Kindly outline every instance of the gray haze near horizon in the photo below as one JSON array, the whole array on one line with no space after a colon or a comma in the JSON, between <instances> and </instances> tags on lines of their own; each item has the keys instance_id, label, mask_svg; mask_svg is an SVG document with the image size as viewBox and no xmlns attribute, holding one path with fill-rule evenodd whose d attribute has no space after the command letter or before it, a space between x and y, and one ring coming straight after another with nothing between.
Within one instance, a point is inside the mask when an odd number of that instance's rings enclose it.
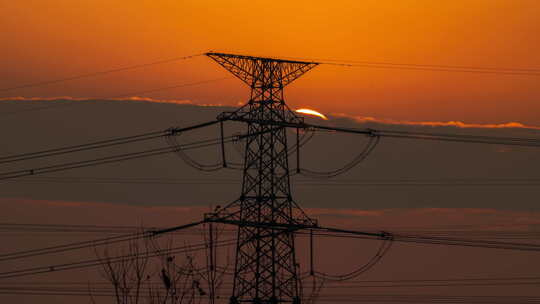
<instances>
[{"instance_id":1,"label":"gray haze near horizon","mask_svg":"<svg viewBox=\"0 0 540 304\"><path fill-rule=\"evenodd\" d=\"M528 180L539 179L540 154L538 148L514 147L384 138L367 159L347 173L332 180L315 180L300 176L292 177L293 193L296 201L305 208L343 208L366 209L411 208L483 208L526 211L538 211L540 188L535 185L467 185L473 178L484 182L494 179ZM162 156L30 177L0 183L0 198L18 198L36 200L100 202L141 206L207 206L225 205L239 197L242 172L233 170L204 173L187 166L176 154ZM30 152L164 129L174 126L187 126L214 119L221 112L234 110L227 107L190 105L127 100L57 101L4 100L0 105L0 137L3 143L0 156ZM340 167L361 151L367 141L365 136L330 133L318 133L301 149L301 166L312 169L329 170ZM499 136L540 138L540 131L528 129L488 129L395 125L388 125L374 122L360 123L345 117L333 117L328 121L309 118L312 122L351 127ZM31 168L56 163L81 160L165 146L165 141L161 139L145 144L136 144L57 157L46 161L28 161L2 165L1 172ZM43 179L51 176L78 179L105 178L174 180L174 183L147 184L115 183L48 182ZM460 185L417 186L387 185L388 182L416 180L444 181L449 179L466 180ZM189 152L196 159L209 163L220 162L220 152L217 146ZM217 137L220 132L216 126L183 135L179 139L184 142ZM240 161L242 147L239 143L227 145L228 161ZM240 133L244 128L233 123L225 125L228 134ZM356 184L346 186L330 184L336 181L346 181ZM294 154L289 160L291 169L297 165ZM38 111L31 109L60 105L56 108ZM367 181L373 185L359 184Z\"/></svg>"}]
</instances>

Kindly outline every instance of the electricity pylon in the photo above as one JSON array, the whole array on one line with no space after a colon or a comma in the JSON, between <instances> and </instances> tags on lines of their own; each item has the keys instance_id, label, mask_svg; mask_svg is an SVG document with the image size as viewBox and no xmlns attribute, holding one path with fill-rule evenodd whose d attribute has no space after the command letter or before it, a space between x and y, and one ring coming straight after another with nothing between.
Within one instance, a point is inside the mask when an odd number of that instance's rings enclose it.
<instances>
[{"instance_id":1,"label":"electricity pylon","mask_svg":"<svg viewBox=\"0 0 540 304\"><path fill-rule=\"evenodd\" d=\"M300 304L300 286L295 251L294 231L303 228L316 227L316 222L308 217L294 201L291 192L286 128L274 123L297 124L304 122L285 103L283 96L283 88L314 67L319 63L286 60L216 53L205 54L218 63L238 78L251 87L251 96L248 103L236 111L222 113L217 119L247 122L247 131L243 172L243 182L240 198L227 206L207 215L206 221L228 223L238 225L233 293L230 299L230 304L245 303L289 303Z\"/></svg>"}]
</instances>

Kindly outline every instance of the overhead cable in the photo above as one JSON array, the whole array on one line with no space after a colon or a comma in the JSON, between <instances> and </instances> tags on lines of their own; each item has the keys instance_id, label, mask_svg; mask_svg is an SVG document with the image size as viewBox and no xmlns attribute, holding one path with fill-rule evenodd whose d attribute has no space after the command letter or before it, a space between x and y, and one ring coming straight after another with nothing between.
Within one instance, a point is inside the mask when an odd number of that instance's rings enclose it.
<instances>
[{"instance_id":1,"label":"overhead cable","mask_svg":"<svg viewBox=\"0 0 540 304\"><path fill-rule=\"evenodd\" d=\"M376 240L390 238L395 242L401 242L453 246L470 247L496 249L516 250L521 251L540 251L540 244L536 243L528 243L506 242L491 240L471 239L461 238L443 237L424 235L405 234L389 232L368 232L324 227L320 227L315 231L319 230L318 234L336 237L355 238L361 239Z\"/></svg>"},{"instance_id":2,"label":"overhead cable","mask_svg":"<svg viewBox=\"0 0 540 304\"><path fill-rule=\"evenodd\" d=\"M148 253L131 254L106 258L102 258L66 263L42 266L9 271L0 272L0 279L4 279L18 277L61 271L85 268L99 266L105 262L110 263L119 263L128 260L149 258L150 257L162 256L164 254L176 254L204 250L207 248L207 244L203 243L197 243L199 244L181 246L163 250L156 253L152 252ZM226 240L222 241L217 241L217 247L229 246L235 244L235 240Z\"/></svg>"},{"instance_id":3,"label":"overhead cable","mask_svg":"<svg viewBox=\"0 0 540 304\"><path fill-rule=\"evenodd\" d=\"M5 163L21 161L52 156L101 148L149 140L157 138L169 136L206 127L217 123L220 121L211 121L187 127L170 128L165 130L155 131L129 136L112 138L89 143L63 147L56 148L39 151L6 156L0 157L0 164Z\"/></svg>"},{"instance_id":4,"label":"overhead cable","mask_svg":"<svg viewBox=\"0 0 540 304\"><path fill-rule=\"evenodd\" d=\"M138 232L116 236L89 240L53 246L8 253L4 254L0 254L0 262L3 261L39 256L75 250L100 246L123 242L156 236L173 231L178 231L193 227L201 224L203 222L200 221L179 226L158 229L150 228ZM1 224L1 226L6 226L6 224Z\"/></svg>"},{"instance_id":5,"label":"overhead cable","mask_svg":"<svg viewBox=\"0 0 540 304\"><path fill-rule=\"evenodd\" d=\"M12 87L0 88L0 92L12 91L13 90L25 88L36 87L75 80L93 77L100 76L108 74L113 73L132 70L157 65L175 62L193 58L204 55L202 54L194 54L186 56L177 57L145 63L127 66L106 70L94 72L87 73L56 79L24 84Z\"/></svg>"}]
</instances>

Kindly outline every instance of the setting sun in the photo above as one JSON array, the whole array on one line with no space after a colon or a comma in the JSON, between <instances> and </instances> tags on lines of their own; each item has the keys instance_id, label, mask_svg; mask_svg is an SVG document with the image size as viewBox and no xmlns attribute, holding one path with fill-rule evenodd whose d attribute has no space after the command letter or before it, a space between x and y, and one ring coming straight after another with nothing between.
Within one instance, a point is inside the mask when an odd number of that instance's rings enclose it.
<instances>
[{"instance_id":1,"label":"setting sun","mask_svg":"<svg viewBox=\"0 0 540 304\"><path fill-rule=\"evenodd\" d=\"M297 109L295 112L303 114L311 115L319 117L325 120L328 120L328 118L323 114L317 111L309 109L303 108L301 109Z\"/></svg>"},{"instance_id":2,"label":"setting sun","mask_svg":"<svg viewBox=\"0 0 540 304\"><path fill-rule=\"evenodd\" d=\"M342 0L338 1L100 0L0 0L2 55L0 59L0 208L0 303L71 304L75 302L98 304L319 304L373 302L398 304L417 303L540 303L540 156L540 0Z\"/></svg>"}]
</instances>

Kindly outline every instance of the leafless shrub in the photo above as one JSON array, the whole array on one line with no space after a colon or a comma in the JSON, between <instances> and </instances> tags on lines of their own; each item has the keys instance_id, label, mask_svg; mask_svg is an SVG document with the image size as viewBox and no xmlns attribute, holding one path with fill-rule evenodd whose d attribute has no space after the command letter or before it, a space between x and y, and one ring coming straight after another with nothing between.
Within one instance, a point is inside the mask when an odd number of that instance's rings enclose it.
<instances>
[{"instance_id":1,"label":"leafless shrub","mask_svg":"<svg viewBox=\"0 0 540 304\"><path fill-rule=\"evenodd\" d=\"M116 304L198 304L206 299L210 303L215 303L218 291L222 286L224 277L227 273L229 259L227 254L224 266L218 265L217 252L221 229L217 229L214 224L207 224L208 230L204 232L204 256L197 259L190 246L187 242L182 247L186 249L181 251L175 250L173 237L169 236L158 240L151 238L144 238L131 240L125 245L114 250L109 247L94 250L101 263L100 274L113 288L96 288L90 292L92 302L96 303L92 293L112 296Z\"/></svg>"}]
</instances>

